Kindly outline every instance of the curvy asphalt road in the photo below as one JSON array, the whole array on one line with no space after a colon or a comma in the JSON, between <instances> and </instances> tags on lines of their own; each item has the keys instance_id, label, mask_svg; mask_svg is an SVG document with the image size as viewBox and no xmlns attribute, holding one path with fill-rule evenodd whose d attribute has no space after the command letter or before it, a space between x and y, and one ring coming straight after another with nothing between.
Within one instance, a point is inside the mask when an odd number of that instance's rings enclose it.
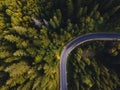
<instances>
[{"instance_id":1,"label":"curvy asphalt road","mask_svg":"<svg viewBox=\"0 0 120 90\"><path fill-rule=\"evenodd\" d=\"M116 33L92 33L88 34L85 35L81 36L80 36L69 43L65 46L61 54L60 65L60 90L67 90L67 66L66 68L67 62L67 58L70 53L73 49L79 45L88 41L102 40L103 41L115 41L113 40L118 41L120 41L120 34Z\"/></svg>"}]
</instances>

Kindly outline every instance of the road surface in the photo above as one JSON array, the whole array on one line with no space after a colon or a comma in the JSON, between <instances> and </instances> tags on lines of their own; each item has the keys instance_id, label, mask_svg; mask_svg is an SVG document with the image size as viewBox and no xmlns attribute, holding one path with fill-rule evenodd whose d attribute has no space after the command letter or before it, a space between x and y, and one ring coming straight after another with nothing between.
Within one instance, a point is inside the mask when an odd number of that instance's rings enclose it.
<instances>
[{"instance_id":1,"label":"road surface","mask_svg":"<svg viewBox=\"0 0 120 90\"><path fill-rule=\"evenodd\" d=\"M120 34L116 33L91 33L89 34L85 34L87 35L80 36L69 43L65 46L61 54L60 65L60 90L67 90L67 70L66 66L67 62L67 58L69 54L73 49L79 45L88 41L93 41L97 40L98 42L98 40L107 41L115 41L113 40L118 41L120 41Z\"/></svg>"}]
</instances>

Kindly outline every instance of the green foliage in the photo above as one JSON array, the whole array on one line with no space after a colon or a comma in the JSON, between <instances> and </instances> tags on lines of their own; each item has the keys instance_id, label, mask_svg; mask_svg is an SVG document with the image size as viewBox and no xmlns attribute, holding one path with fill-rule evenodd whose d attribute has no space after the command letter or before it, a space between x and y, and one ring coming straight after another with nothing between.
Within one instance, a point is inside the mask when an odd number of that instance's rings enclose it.
<instances>
[{"instance_id":1,"label":"green foliage","mask_svg":"<svg viewBox=\"0 0 120 90\"><path fill-rule=\"evenodd\" d=\"M72 16L74 10L73 1L71 0L66 0L66 7L67 11L66 9L67 13L67 16L70 17Z\"/></svg>"},{"instance_id":2,"label":"green foliage","mask_svg":"<svg viewBox=\"0 0 120 90\"><path fill-rule=\"evenodd\" d=\"M107 66L103 65L103 63L104 62L100 61L100 58L96 58L98 59L96 60L92 58L91 59L86 57L83 57L82 54L84 51L83 52L81 48L80 48L75 49L72 53L71 53L69 57L67 66L68 70L68 89L71 90L75 89L78 90L102 90L100 89L104 90L108 89L109 90L116 90L120 85L120 80L118 74L112 70L112 69ZM105 60L104 61L105 63Z\"/></svg>"},{"instance_id":3,"label":"green foliage","mask_svg":"<svg viewBox=\"0 0 120 90\"><path fill-rule=\"evenodd\" d=\"M55 16L54 15L52 19L50 19L50 24L53 28L54 29L58 28L60 25L60 23L57 17Z\"/></svg>"},{"instance_id":4,"label":"green foliage","mask_svg":"<svg viewBox=\"0 0 120 90\"><path fill-rule=\"evenodd\" d=\"M120 8L119 6L120 0L103 0L105 1L97 0L88 0L90 1L82 0L65 0L67 1L61 0L20 0L0 0L0 80L3 82L0 82L0 90L30 90L28 89L37 90L59 90L59 66L60 54L64 46L70 41L75 38L79 35L91 32L96 32L107 31L105 32L116 30L114 31L119 32L120 28L120 22L119 18L120 18L119 12ZM97 61L91 63L91 59L87 58L82 58L80 54L82 53L82 49L76 53L80 53L75 56L79 61L81 69L76 69L75 72L81 72L85 75L84 69L88 66L93 65L93 71L101 70L96 68L98 64ZM87 75L89 76L83 77L82 85L85 84L89 88L93 87L92 79L87 79L92 76ZM39 18L42 25L38 29L31 17L35 18ZM117 46L113 46L118 53L119 50L119 43ZM110 53L109 55L113 55L113 50L109 49ZM48 21L48 25L45 24L44 20ZM96 84L100 85L99 78ZM80 88L84 90L84 85ZM75 67L77 63L73 63ZM80 87L78 82L77 87ZM78 78L75 74L74 77ZM98 75L99 73L94 72ZM114 55L119 55L119 53ZM76 82L80 81L73 81ZM93 72L88 72L91 73Z\"/></svg>"}]
</instances>

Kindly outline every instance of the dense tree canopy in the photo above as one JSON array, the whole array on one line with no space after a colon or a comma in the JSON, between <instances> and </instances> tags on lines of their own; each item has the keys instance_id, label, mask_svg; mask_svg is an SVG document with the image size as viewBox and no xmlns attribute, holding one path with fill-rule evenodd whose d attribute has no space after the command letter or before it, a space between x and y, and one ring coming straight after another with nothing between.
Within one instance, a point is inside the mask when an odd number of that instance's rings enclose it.
<instances>
[{"instance_id":1,"label":"dense tree canopy","mask_svg":"<svg viewBox=\"0 0 120 90\"><path fill-rule=\"evenodd\" d=\"M59 90L59 65L60 55L63 48L67 43L78 36L86 33L95 32L120 32L120 0L63 0L0 0L0 82L0 90ZM120 43L113 47L108 49L109 54L115 56L119 56ZM89 80L85 76L85 80L83 82L88 84L88 90L92 85ZM93 64L96 68L98 63L94 60ZM101 68L106 70L106 67L101 64ZM110 73L104 72L108 75ZM114 75L117 77L116 72ZM103 87L102 90L106 90ZM101 52L101 50L103 49L99 48ZM112 77L113 73L112 75L109 77ZM92 45L87 45L90 46ZM109 79L111 78L106 78Z\"/></svg>"}]
</instances>

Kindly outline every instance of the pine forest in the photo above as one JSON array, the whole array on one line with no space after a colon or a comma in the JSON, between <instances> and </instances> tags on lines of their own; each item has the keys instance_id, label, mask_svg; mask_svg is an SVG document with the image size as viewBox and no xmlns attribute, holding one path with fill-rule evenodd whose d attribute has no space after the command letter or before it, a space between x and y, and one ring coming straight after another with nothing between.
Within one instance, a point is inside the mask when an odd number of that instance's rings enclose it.
<instances>
[{"instance_id":1,"label":"pine forest","mask_svg":"<svg viewBox=\"0 0 120 90\"><path fill-rule=\"evenodd\" d=\"M60 56L64 46L72 40L83 34L99 32L113 32L120 33L120 0L0 0L0 90L59 90L60 84L60 78L59 80L60 74L59 70L60 62ZM120 42L116 41L111 42L109 41L95 41L93 42L88 42L81 45L76 48L70 54L68 58L68 62L67 66L68 70L67 77L68 75L68 90L120 90Z\"/></svg>"}]
</instances>

